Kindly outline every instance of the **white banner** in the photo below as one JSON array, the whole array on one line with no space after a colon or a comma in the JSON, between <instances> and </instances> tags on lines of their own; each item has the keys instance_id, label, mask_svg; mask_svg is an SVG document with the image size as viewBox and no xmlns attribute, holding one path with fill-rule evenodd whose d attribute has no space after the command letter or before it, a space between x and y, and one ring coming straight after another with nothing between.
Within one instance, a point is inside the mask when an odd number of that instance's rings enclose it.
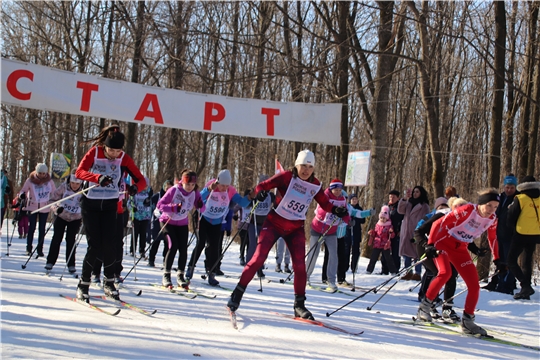
<instances>
[{"instance_id":1,"label":"white banner","mask_svg":"<svg viewBox=\"0 0 540 360\"><path fill-rule=\"evenodd\" d=\"M5 59L1 59L1 75L2 79L1 98L2 103L36 109L103 118L189 130L252 137L340 145L340 128L341 104L316 104L275 102L262 100L235 98L154 87L61 70L48 67Z\"/></svg>"}]
</instances>

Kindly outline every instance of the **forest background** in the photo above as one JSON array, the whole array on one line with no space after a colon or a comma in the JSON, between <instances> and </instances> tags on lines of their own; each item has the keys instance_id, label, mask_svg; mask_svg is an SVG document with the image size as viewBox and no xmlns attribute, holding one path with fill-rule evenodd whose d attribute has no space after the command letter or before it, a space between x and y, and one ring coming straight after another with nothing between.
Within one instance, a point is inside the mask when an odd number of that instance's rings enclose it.
<instances>
[{"instance_id":1,"label":"forest background","mask_svg":"<svg viewBox=\"0 0 540 360\"><path fill-rule=\"evenodd\" d=\"M277 101L342 104L339 146L252 138L154 127L146 124L120 124L127 136L126 152L131 155L157 191L165 179L177 178L184 167L197 171L202 182L215 176L222 167L230 169L239 192L256 185L259 174L273 174L275 155L286 169L293 165L297 152L307 147L317 155L316 175L327 185L333 177L344 179L348 151L370 150L372 157L369 184L365 187L347 189L358 194L364 208L382 206L389 190L425 186L432 200L442 195L445 186L453 185L466 200L475 201L478 189L491 186L499 189L506 174L539 176L539 121L540 115L539 2L531 1L400 1L194 2L154 1L2 1L2 57L56 68L142 84L209 94ZM87 117L2 105L0 134L2 163L17 191L38 162L47 162L51 152L71 154L76 165L90 145L83 143L115 120Z\"/></svg>"}]
</instances>

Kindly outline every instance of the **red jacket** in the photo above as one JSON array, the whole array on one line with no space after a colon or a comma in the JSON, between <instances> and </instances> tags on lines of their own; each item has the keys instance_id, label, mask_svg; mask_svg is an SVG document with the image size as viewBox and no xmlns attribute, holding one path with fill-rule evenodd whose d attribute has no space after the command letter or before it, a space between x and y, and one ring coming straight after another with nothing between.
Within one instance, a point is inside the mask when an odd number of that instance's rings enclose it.
<instances>
[{"instance_id":1,"label":"red jacket","mask_svg":"<svg viewBox=\"0 0 540 360\"><path fill-rule=\"evenodd\" d=\"M93 165L96 152L96 147L98 152L97 157L101 159L105 159L104 150L102 146L94 146L85 154L76 171L76 177L82 180L97 183L101 175L89 172ZM147 186L145 179L131 157L125 153L121 165L122 173L127 172L131 177L137 186L138 192L144 190Z\"/></svg>"},{"instance_id":2,"label":"red jacket","mask_svg":"<svg viewBox=\"0 0 540 360\"><path fill-rule=\"evenodd\" d=\"M275 175L269 179L258 184L255 189L255 194L262 190L268 191L274 188L276 188L284 197L292 178L292 171L285 171L287 172L282 172ZM304 226L304 220L289 220L284 218L279 215L272 209L267 217L267 221L272 222L275 226L288 232ZM331 212L333 205L321 187L313 199L320 205L322 209L328 212ZM283 198L281 197L276 199L275 207L277 207ZM316 185L321 185L318 179L314 178L312 183Z\"/></svg>"}]
</instances>

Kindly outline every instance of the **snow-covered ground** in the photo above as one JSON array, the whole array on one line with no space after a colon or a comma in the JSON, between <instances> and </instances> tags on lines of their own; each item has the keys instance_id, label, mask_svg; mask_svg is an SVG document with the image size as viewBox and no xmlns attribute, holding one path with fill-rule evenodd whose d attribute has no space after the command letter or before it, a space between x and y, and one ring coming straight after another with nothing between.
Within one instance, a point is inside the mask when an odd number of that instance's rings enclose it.
<instances>
[{"instance_id":1,"label":"snow-covered ground","mask_svg":"<svg viewBox=\"0 0 540 360\"><path fill-rule=\"evenodd\" d=\"M61 298L59 294L74 296L78 280L65 274L62 281L58 279L65 265L63 243L53 276L44 276L45 258L32 259L24 270L20 267L25 261L25 239L14 237L9 256L6 256L6 241L12 230L12 224L4 221L1 242L1 355L3 359L20 358L99 358L144 359L167 358L244 359L289 358L324 359L425 358L433 359L494 358L512 359L525 358L539 359L539 351L481 340L456 334L436 332L432 329L396 323L409 320L416 312L418 305L416 291L408 291L416 282L400 281L371 311L367 310L383 292L368 294L326 318L325 313L336 310L362 293L334 294L308 289L306 305L318 319L352 332L364 331L364 335L354 336L274 315L273 311L292 315L293 286L278 282L286 275L274 273L274 252L268 257L266 275L272 282L263 281L261 293L259 279L254 279L248 288L238 312L239 331L232 328L225 306L229 292L204 286L201 278L202 258L192 283L193 287L218 296L214 299L198 298L191 300L148 285L161 282L161 269L147 267L144 260L137 266L136 275L132 272L125 282L129 288L144 290L140 298L126 290L121 291L122 299L146 309L158 309L155 315L147 316L125 308L116 316L109 316ZM536 292L529 301L514 301L511 296L482 290L477 313L477 322L497 338L540 347L540 287L535 287ZM238 264L239 246L233 243L225 255L222 268L231 278L217 277L223 286L234 288L242 268ZM355 284L364 287L372 287L386 280L387 276L363 274L368 261L362 257ZM77 267L79 272L86 248L84 237L77 251ZM133 264L133 258L128 256L124 260L125 274ZM320 279L321 254L312 280ZM461 314L464 296L456 298L456 310ZM115 310L110 302L96 301L96 305ZM46 237L44 252L47 256L52 230ZM101 295L100 289L90 288L90 295ZM458 281L458 291L464 289L463 281ZM160 249L156 263L161 262ZM347 280L353 281L350 272Z\"/></svg>"}]
</instances>

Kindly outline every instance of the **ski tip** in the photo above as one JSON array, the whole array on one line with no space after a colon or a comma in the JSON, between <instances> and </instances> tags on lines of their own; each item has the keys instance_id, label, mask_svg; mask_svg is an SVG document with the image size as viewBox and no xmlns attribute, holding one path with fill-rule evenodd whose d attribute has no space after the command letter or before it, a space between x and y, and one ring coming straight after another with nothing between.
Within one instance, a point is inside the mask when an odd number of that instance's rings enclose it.
<instances>
[{"instance_id":1,"label":"ski tip","mask_svg":"<svg viewBox=\"0 0 540 360\"><path fill-rule=\"evenodd\" d=\"M121 310L122 309L118 309L114 312L110 314L113 316L115 316L119 314Z\"/></svg>"},{"instance_id":2,"label":"ski tip","mask_svg":"<svg viewBox=\"0 0 540 360\"><path fill-rule=\"evenodd\" d=\"M137 294L136 292L136 296L140 296L142 294L142 290L139 290Z\"/></svg>"}]
</instances>

